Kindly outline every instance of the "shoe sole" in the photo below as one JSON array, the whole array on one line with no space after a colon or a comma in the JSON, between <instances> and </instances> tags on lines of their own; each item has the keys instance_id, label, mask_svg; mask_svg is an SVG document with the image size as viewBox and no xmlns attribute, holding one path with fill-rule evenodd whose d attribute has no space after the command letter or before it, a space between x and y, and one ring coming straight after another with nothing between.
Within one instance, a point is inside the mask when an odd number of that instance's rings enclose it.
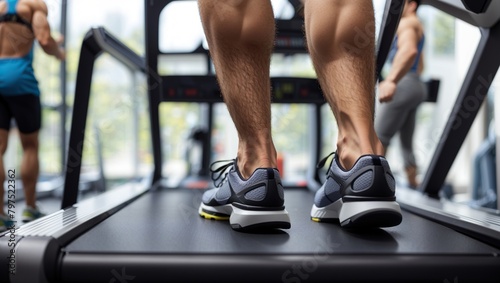
<instances>
[{"instance_id":1,"label":"shoe sole","mask_svg":"<svg viewBox=\"0 0 500 283\"><path fill-rule=\"evenodd\" d=\"M219 220L229 220L231 227L235 230L247 230L270 229L288 229L291 227L290 220L288 213L285 209L281 210L245 210L234 206L230 204L219 206L208 206L202 203L201 202L199 209L199 215L206 219Z\"/></svg>"},{"instance_id":2,"label":"shoe sole","mask_svg":"<svg viewBox=\"0 0 500 283\"><path fill-rule=\"evenodd\" d=\"M314 205L313 206L311 212L311 220L318 222L327 222L338 221L342 227L349 228L364 228L391 227L399 225L402 221L402 216L399 204L395 201L370 201L344 202L340 199L335 202L327 206L320 208Z\"/></svg>"}]
</instances>

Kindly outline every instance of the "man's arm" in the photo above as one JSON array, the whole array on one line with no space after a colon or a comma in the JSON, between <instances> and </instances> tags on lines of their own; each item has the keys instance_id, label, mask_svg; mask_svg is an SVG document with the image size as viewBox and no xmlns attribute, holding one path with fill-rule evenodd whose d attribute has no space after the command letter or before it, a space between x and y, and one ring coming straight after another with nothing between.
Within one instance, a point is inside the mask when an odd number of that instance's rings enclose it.
<instances>
[{"instance_id":1,"label":"man's arm","mask_svg":"<svg viewBox=\"0 0 500 283\"><path fill-rule=\"evenodd\" d=\"M395 83L398 83L401 78L409 71L414 63L418 53L417 45L418 43L418 37L417 30L415 26L412 22L408 21L403 25L401 30L398 34L398 48L388 75L387 74L386 79Z\"/></svg>"},{"instance_id":2,"label":"man's arm","mask_svg":"<svg viewBox=\"0 0 500 283\"><path fill-rule=\"evenodd\" d=\"M35 37L46 54L52 55L61 60L65 60L65 53L63 49L59 47L59 43L52 37L51 32L50 26L47 19L48 11L46 4L42 1L38 1L35 4L32 22L33 30Z\"/></svg>"}]
</instances>

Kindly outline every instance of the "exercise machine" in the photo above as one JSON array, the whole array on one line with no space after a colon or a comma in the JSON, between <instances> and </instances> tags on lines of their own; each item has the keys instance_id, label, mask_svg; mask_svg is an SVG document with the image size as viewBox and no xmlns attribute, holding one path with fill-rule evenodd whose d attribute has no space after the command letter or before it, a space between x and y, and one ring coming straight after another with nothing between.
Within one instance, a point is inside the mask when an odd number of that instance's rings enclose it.
<instances>
[{"instance_id":1,"label":"exercise machine","mask_svg":"<svg viewBox=\"0 0 500 283\"><path fill-rule=\"evenodd\" d=\"M441 176L446 174L446 168L431 166L422 191L398 189L397 198L403 209L403 222L397 227L364 231L343 230L337 223L315 223L308 218L315 191L301 188L286 188L285 204L292 220L292 229L260 233L243 233L232 230L227 223L210 221L197 216L202 191L168 187L161 172L161 147L162 141L159 128L158 105L175 101L199 102L220 99L214 75L189 80L191 76L161 76L157 75L158 41L158 18L163 8L172 1L146 0L146 59L138 56L101 27L89 31L82 45L75 99L75 111L73 116L69 147L80 153L67 162L73 170L67 170L62 210L23 226L13 233L7 232L0 237L0 281L5 282L191 282L207 281L228 282L361 282L372 281L395 282L498 282L500 235L498 216L440 201L434 197L442 184ZM150 178L112 190L94 198L78 202L76 193L81 162L81 150L89 101L93 62L104 52L148 75L149 101L155 169ZM428 1L427 3L455 16L481 19L472 23L485 23L487 19L496 18L489 27L483 26L486 39L481 41L471 67L472 74L467 75L462 92L465 97L481 83L476 76L481 74L483 64L487 64L486 70L496 74L500 59L491 54L500 46L499 1L492 1L484 13L478 14L468 10L458 1ZM386 35L385 43L392 40L400 16L403 0L387 1L382 35ZM284 82L308 89L308 103L316 99L321 104L323 99L314 80L291 78L273 78L273 84ZM438 165L449 162L456 154L437 148ZM186 87L198 89L198 95L194 98L181 95ZM450 144L449 134L456 134L452 128L442 134L444 142ZM297 103L292 92L290 98L283 97L282 103ZM377 54L382 57L386 49L380 43ZM459 132L468 132L467 124L462 123ZM12 253L7 244L16 243L16 250ZM173 85L176 91L170 96Z\"/></svg>"}]
</instances>

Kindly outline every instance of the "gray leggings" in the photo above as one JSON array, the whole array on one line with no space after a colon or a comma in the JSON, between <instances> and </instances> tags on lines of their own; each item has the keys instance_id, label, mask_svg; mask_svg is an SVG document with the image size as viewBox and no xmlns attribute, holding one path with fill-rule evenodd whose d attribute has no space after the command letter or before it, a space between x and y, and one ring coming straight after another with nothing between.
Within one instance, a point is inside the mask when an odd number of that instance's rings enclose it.
<instances>
[{"instance_id":1,"label":"gray leggings","mask_svg":"<svg viewBox=\"0 0 500 283\"><path fill-rule=\"evenodd\" d=\"M410 72L399 81L396 91L392 101L380 104L377 110L375 120L375 129L378 136L385 148L387 149L393 136L399 132L403 159L405 167L416 166L415 156L413 150L413 136L415 128L417 109L421 102L425 100L427 95L427 90L424 84L415 72Z\"/></svg>"}]
</instances>

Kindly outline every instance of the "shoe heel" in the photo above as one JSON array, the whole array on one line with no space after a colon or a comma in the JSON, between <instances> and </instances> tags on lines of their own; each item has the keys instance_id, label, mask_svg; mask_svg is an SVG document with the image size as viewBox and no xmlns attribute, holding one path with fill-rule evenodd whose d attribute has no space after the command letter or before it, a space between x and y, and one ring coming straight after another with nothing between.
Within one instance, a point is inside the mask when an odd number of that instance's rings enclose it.
<instances>
[{"instance_id":1,"label":"shoe heel","mask_svg":"<svg viewBox=\"0 0 500 283\"><path fill-rule=\"evenodd\" d=\"M386 227L398 226L402 220L401 210L399 204L395 201L358 201L356 202L344 202L339 215L339 220L342 227L351 228L363 228Z\"/></svg>"},{"instance_id":2,"label":"shoe heel","mask_svg":"<svg viewBox=\"0 0 500 283\"><path fill-rule=\"evenodd\" d=\"M291 227L290 223L290 219L288 213L285 209L279 210L246 210L233 206L233 210L229 219L231 227L235 230L245 230L266 229L270 229L274 228L279 229L288 229Z\"/></svg>"}]
</instances>

